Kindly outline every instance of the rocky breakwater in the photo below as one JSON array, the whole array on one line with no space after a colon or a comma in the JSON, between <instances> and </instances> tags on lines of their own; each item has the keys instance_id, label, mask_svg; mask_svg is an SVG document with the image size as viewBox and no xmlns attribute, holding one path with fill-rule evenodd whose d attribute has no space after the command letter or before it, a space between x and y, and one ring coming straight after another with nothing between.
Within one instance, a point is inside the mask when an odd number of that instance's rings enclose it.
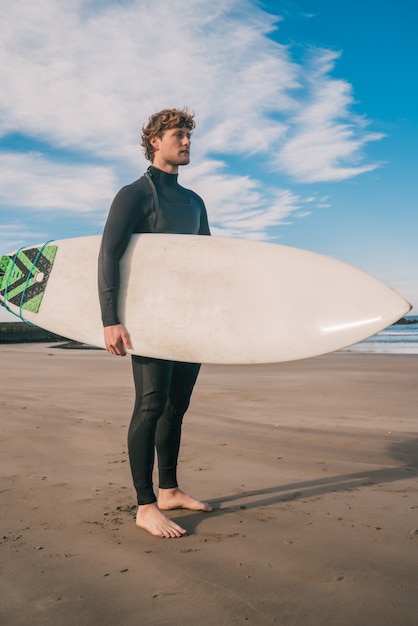
<instances>
[{"instance_id":1,"label":"rocky breakwater","mask_svg":"<svg viewBox=\"0 0 418 626\"><path fill-rule=\"evenodd\" d=\"M66 340L66 338L34 326L29 325L23 322L4 322L0 324L0 344L24 343L41 342L57 342Z\"/></svg>"}]
</instances>

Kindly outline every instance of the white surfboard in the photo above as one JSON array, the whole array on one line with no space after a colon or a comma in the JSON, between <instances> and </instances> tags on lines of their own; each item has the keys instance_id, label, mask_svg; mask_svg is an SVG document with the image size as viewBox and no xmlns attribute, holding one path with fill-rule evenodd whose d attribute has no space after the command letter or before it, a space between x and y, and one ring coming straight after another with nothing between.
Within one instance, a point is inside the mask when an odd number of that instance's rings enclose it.
<instances>
[{"instance_id":1,"label":"white surfboard","mask_svg":"<svg viewBox=\"0 0 418 626\"><path fill-rule=\"evenodd\" d=\"M120 315L131 336L134 354L178 361L238 364L289 361L331 352L361 341L395 322L410 310L410 304L385 284L356 268L322 255L286 246L236 239L183 235L143 234L133 236L121 263ZM97 261L101 237L95 236L55 241L21 250L17 253L0 257L0 297L8 309L29 322L70 339L104 348L102 326L97 291Z\"/></svg>"}]
</instances>

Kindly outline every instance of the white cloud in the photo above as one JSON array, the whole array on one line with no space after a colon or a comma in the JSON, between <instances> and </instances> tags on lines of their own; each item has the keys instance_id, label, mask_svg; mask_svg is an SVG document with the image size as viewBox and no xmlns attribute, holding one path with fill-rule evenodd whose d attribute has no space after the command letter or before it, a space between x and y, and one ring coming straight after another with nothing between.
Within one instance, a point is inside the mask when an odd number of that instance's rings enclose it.
<instances>
[{"instance_id":1,"label":"white cloud","mask_svg":"<svg viewBox=\"0 0 418 626\"><path fill-rule=\"evenodd\" d=\"M87 212L101 210L108 205L110 199L114 194L116 182L111 168L77 164L62 164L56 163L36 153L22 154L0 153L0 174L2 182L0 186L0 204L28 209L43 210L55 210L77 212Z\"/></svg>"},{"instance_id":2,"label":"white cloud","mask_svg":"<svg viewBox=\"0 0 418 626\"><path fill-rule=\"evenodd\" d=\"M277 163L279 167L301 182L315 182L343 180L374 169L378 164L359 164L362 160L362 150L368 142L381 139L383 134L365 132L365 120L349 111L354 103L351 85L345 81L330 78L329 73L340 54L326 50L319 50L314 53L306 75L307 97L300 100L295 115L289 117L288 137L278 155Z\"/></svg>"},{"instance_id":3,"label":"white cloud","mask_svg":"<svg viewBox=\"0 0 418 626\"><path fill-rule=\"evenodd\" d=\"M299 197L289 191L276 188L266 187L263 183L247 176L230 175L225 170L225 164L221 162L207 161L198 166L191 167L181 175L183 184L196 190L205 200L206 204L210 207L211 229L214 234L221 234L229 236L246 236L259 239L264 239L269 228L285 223L286 219L300 208L301 201Z\"/></svg>"},{"instance_id":4,"label":"white cloud","mask_svg":"<svg viewBox=\"0 0 418 626\"><path fill-rule=\"evenodd\" d=\"M14 252L24 246L28 245L28 241L34 244L37 243L43 243L45 240L45 235L41 232L36 232L33 227L29 227L22 222L19 221L13 224L2 224L0 232L0 249L5 255Z\"/></svg>"},{"instance_id":5,"label":"white cloud","mask_svg":"<svg viewBox=\"0 0 418 626\"><path fill-rule=\"evenodd\" d=\"M303 182L335 180L357 175L376 166L359 162L363 146L381 136L365 132L364 120L349 113L353 102L349 84L331 79L329 74L338 56L328 51L315 51L306 63L292 61L291 50L269 37L279 21L250 0L154 0L152 7L140 0L98 2L77 0L66 3L56 0L15 0L1 3L0 42L0 134L21 133L55 146L84 153L84 163L57 163L47 156L2 154L2 202L10 206L79 211L108 205L117 189L145 165L137 144L141 125L149 114L163 107L190 105L197 113L198 130L193 149L195 169L189 173L211 210L211 219L223 232L265 238L271 225L281 224L299 208L300 199L288 190L263 185L252 176L251 157L266 161L268 165ZM249 159L238 177L218 164L237 154Z\"/></svg>"},{"instance_id":6,"label":"white cloud","mask_svg":"<svg viewBox=\"0 0 418 626\"><path fill-rule=\"evenodd\" d=\"M47 138L62 145L93 150L96 154L111 149L113 156L120 156L137 137L141 121L152 112L168 104L178 106L189 103L199 112L199 117L207 126L207 149L263 151L284 131L281 122L265 123L265 113L288 110L292 102L288 90L296 86L297 67L290 62L285 48L266 38L275 20L246 0L202 0L191 5L187 0L177 0L175 10L171 1L154 0L152 11L142 2L96 4L95 10L88 11L89 4L80 0L65 5L57 0L17 0L2 7L1 41L2 90L0 94L1 128L3 132L17 130Z\"/></svg>"}]
</instances>

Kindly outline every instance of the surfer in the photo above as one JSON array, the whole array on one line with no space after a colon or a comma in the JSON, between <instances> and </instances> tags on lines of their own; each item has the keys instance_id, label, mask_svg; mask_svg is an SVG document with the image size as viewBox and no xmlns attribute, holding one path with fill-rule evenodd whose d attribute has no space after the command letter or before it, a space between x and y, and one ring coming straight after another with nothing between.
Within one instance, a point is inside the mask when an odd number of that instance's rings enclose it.
<instances>
[{"instance_id":1,"label":"surfer","mask_svg":"<svg viewBox=\"0 0 418 626\"><path fill-rule=\"evenodd\" d=\"M118 318L119 262L133 233L165 233L210 235L206 210L203 200L195 193L180 186L178 182L178 167L189 164L191 136L195 127L194 116L186 109L165 109L151 116L143 128L141 145L151 165L143 176L120 190L112 203L104 231L99 259L99 292L106 348L111 354L123 356L132 347L128 331ZM156 536L179 537L186 534L186 530L165 515L164 511L180 508L205 511L211 511L213 507L190 496L179 489L177 478L177 462L180 445L182 420L189 405L190 399L200 368L200 364L182 363L132 355L132 365L135 390L135 403L128 434L128 447L131 470L138 503L136 524ZM158 500L154 492L152 479L155 449L157 453L159 480Z\"/></svg>"}]
</instances>

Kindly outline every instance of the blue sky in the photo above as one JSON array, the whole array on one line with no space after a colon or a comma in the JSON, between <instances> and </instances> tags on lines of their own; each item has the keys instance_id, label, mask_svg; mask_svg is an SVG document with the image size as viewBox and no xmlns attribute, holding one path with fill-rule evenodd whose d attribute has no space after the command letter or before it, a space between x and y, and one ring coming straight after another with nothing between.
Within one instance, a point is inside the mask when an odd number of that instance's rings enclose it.
<instances>
[{"instance_id":1,"label":"blue sky","mask_svg":"<svg viewBox=\"0 0 418 626\"><path fill-rule=\"evenodd\" d=\"M180 181L204 196L214 234L266 240L320 252L361 267L390 285L418 307L417 182L418 110L416 82L418 4L409 0L279 0L268 2L245 0L154 0L151 11L145 0L36 0L1 1L0 51L0 253L52 239L100 234L113 196L121 186L139 177L147 166L138 144L141 126L150 114L164 107L189 105L196 113L197 128L192 143L192 164L180 171ZM0 310L0 320L15 319Z\"/></svg>"}]
</instances>

